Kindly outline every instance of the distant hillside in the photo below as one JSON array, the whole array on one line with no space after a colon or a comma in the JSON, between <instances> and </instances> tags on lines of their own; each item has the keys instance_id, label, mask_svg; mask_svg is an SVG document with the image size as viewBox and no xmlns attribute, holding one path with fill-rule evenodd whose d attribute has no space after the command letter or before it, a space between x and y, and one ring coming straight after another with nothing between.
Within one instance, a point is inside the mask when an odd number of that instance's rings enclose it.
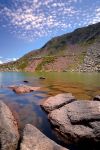
<instances>
[{"instance_id":1,"label":"distant hillside","mask_svg":"<svg viewBox=\"0 0 100 150\"><path fill-rule=\"evenodd\" d=\"M100 72L100 22L89 26L77 29L74 31L52 39L48 42L40 49L32 51L25 55L21 58L15 62L11 62L6 64L0 65L0 70L3 71L75 71L92 72L96 72L94 71Z\"/></svg>"}]
</instances>

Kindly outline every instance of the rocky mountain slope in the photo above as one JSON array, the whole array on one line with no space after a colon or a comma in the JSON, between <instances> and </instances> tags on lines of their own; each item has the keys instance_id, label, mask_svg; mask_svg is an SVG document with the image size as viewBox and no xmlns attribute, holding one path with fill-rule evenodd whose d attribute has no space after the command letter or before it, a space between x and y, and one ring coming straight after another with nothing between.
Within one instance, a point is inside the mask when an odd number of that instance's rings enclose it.
<instances>
[{"instance_id":1,"label":"rocky mountain slope","mask_svg":"<svg viewBox=\"0 0 100 150\"><path fill-rule=\"evenodd\" d=\"M100 22L89 26L77 29L74 31L52 39L48 42L40 49L31 51L31 52L25 55L21 58L15 62L5 63L7 64L0 65L0 70L3 71L74 71L93 72L100 72Z\"/></svg>"}]
</instances>

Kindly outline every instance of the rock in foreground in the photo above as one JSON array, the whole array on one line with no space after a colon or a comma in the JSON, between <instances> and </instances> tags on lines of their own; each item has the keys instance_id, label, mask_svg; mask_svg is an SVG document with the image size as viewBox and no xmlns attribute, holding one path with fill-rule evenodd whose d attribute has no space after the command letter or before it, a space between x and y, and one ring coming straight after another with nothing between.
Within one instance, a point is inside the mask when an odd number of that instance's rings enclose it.
<instances>
[{"instance_id":1,"label":"rock in foreground","mask_svg":"<svg viewBox=\"0 0 100 150\"><path fill-rule=\"evenodd\" d=\"M19 138L18 128L17 123L13 116L11 111L10 110L6 105L7 104L4 104L1 100L0 103L0 150L16 150L17 148L17 146Z\"/></svg>"},{"instance_id":2,"label":"rock in foreground","mask_svg":"<svg viewBox=\"0 0 100 150\"><path fill-rule=\"evenodd\" d=\"M75 97L74 96L73 97L71 93L67 93L65 94L59 94L55 96L51 97L48 98L48 99L41 103L41 107L46 111L49 112L55 109L57 109L65 105L66 104L70 103L74 101L75 101Z\"/></svg>"},{"instance_id":3,"label":"rock in foreground","mask_svg":"<svg viewBox=\"0 0 100 150\"><path fill-rule=\"evenodd\" d=\"M67 104L64 106L58 109L52 111L49 115L50 122L52 123L63 136L65 136L69 143L71 143L76 142L74 143L80 142L85 140L86 141L100 142L100 102L98 101L74 101L74 102Z\"/></svg>"},{"instance_id":4,"label":"rock in foreground","mask_svg":"<svg viewBox=\"0 0 100 150\"><path fill-rule=\"evenodd\" d=\"M22 141L21 146L21 150L69 150L65 148L64 148L61 146L60 146L53 141L48 138L35 127L29 124L27 124L24 130L23 140Z\"/></svg>"},{"instance_id":5,"label":"rock in foreground","mask_svg":"<svg viewBox=\"0 0 100 150\"><path fill-rule=\"evenodd\" d=\"M34 87L25 85L21 85L19 86L12 86L8 87L11 88L15 93L20 94L32 92L37 90L41 87Z\"/></svg>"}]
</instances>

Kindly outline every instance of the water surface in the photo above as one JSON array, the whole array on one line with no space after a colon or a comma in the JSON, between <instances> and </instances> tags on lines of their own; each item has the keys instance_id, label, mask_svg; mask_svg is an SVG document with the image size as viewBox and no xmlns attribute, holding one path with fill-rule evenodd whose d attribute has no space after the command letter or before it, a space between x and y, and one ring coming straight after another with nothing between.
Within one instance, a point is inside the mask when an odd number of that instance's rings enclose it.
<instances>
[{"instance_id":1,"label":"water surface","mask_svg":"<svg viewBox=\"0 0 100 150\"><path fill-rule=\"evenodd\" d=\"M0 91L0 100L2 100L6 102L12 110L14 114L18 121L20 129L21 130L23 129L26 123L30 123L34 125L38 128L46 135L50 138L54 140L59 144L63 144L57 135L52 129L50 124L47 118L47 114L40 108L39 104L44 100L50 96L57 95L55 94L62 93L71 92L72 94L76 96L77 99L82 100L91 100L95 95L100 94L100 74L98 73L71 73L65 73L67 72L59 73L53 72L47 73L27 73L19 72L21 73L9 72L1 72L0 75L0 85L4 87L2 88L1 86ZM12 90L7 88L7 86L12 85L16 85L23 84L24 79L29 81L29 83L27 84L34 86L41 86L40 90L31 93L25 94L17 94L12 91ZM39 77L42 76L46 78L45 80L40 80ZM71 149L73 149L72 146ZM74 150L76 150L75 147Z\"/></svg>"}]
</instances>

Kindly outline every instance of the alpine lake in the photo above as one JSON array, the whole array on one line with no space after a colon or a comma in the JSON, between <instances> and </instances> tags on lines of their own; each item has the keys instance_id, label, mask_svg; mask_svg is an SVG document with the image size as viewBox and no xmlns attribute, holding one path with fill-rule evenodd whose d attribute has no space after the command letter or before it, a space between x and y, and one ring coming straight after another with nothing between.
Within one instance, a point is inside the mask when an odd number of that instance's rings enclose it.
<instances>
[{"instance_id":1,"label":"alpine lake","mask_svg":"<svg viewBox=\"0 0 100 150\"><path fill-rule=\"evenodd\" d=\"M71 150L80 150L80 148L78 148L72 145L67 145L64 139L57 134L53 129L47 117L47 114L41 109L40 104L43 100L47 99L48 97L56 95L60 93L71 93L79 100L92 100L94 96L100 94L100 73L76 73L72 72L72 73L65 72L59 73L60 72L55 72L43 73L45 72L35 73L15 72L0 72L0 100L4 101L11 109L13 111L14 115L18 122L20 131L21 132L26 124L29 123L34 125L35 126L47 136L51 139L64 146L65 146ZM24 94L18 94L14 93L11 89L7 88L8 86L13 85L19 85L21 84L25 84L37 87L36 86L40 87L40 89L36 91L30 93ZM25 80L29 82L27 83L22 82ZM40 79L40 77L45 77L45 79Z\"/></svg>"}]
</instances>

